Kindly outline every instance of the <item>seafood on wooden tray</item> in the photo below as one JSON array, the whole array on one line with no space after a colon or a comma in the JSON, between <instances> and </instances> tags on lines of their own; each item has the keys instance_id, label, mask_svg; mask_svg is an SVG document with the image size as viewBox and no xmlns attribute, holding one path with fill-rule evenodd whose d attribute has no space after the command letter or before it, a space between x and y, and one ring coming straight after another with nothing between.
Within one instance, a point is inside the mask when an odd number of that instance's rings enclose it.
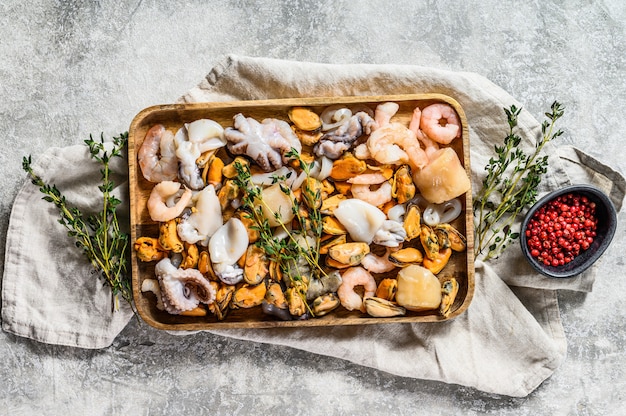
<instances>
[{"instance_id":1,"label":"seafood on wooden tray","mask_svg":"<svg viewBox=\"0 0 626 416\"><path fill-rule=\"evenodd\" d=\"M141 291L154 293L156 308L174 315L228 319L229 309L256 308L267 319L288 320L313 319L343 310L383 319L429 310L446 317L450 314L459 288L457 280L445 269L452 257L466 250L465 235L452 225L462 212L461 196L470 190L470 180L450 142L461 137L461 123L453 107L443 102L415 108L408 123L393 119L400 105L389 101L371 108L365 106L333 105L317 111L301 106L291 108L286 117L257 120L239 112L233 118L232 125L224 126L210 119L193 120L172 131L157 123L150 127L137 154L144 179L154 184L146 206L151 220L159 224L158 235L140 235L134 244L137 260L154 264L155 276L144 279Z\"/></svg>"}]
</instances>

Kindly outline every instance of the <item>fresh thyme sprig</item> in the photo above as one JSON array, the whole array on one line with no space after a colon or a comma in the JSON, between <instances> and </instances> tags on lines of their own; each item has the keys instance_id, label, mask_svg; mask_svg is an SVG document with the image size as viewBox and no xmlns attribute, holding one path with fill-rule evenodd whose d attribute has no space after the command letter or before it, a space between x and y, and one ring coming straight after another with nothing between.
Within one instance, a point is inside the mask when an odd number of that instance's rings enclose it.
<instances>
[{"instance_id":1,"label":"fresh thyme sprig","mask_svg":"<svg viewBox=\"0 0 626 416\"><path fill-rule=\"evenodd\" d=\"M290 177L291 173L284 177L272 177L273 184L278 183L282 192L290 198L292 211L300 229L290 229L283 223L281 212L274 212L263 198L262 193L262 188L253 183L249 166L235 162L235 167L237 171L235 182L239 188L243 190L242 204L247 212L248 218L253 220L255 224L251 227L259 233L259 238L255 244L264 250L270 259L276 262L291 282L311 314L313 313L306 301L306 292L310 278L328 275L319 263L319 250L321 242L322 228L322 217L319 209L314 206L307 206L308 217L304 216L299 202L284 181ZM285 156L298 161L308 180L312 165L305 162L295 148L290 150ZM283 239L275 237L268 220L264 214L264 210L274 217L288 237ZM302 186L302 192L308 193L307 197L311 200L321 200L321 193L306 186ZM315 245L310 244L307 236L312 236ZM308 267L302 265L301 261L305 262Z\"/></svg>"},{"instance_id":2,"label":"fresh thyme sprig","mask_svg":"<svg viewBox=\"0 0 626 416\"><path fill-rule=\"evenodd\" d=\"M294 197L289 188L282 183L287 178L273 177L273 183L278 183L282 192L291 197L292 210L299 223L304 227L299 230L290 230L283 222L280 212L273 212L271 208L262 197L262 188L253 183L249 167L236 161L235 166L237 173L235 183L245 192L241 202L249 213L249 218L255 222L253 228L259 232L260 237L257 243L271 257L283 265L289 261L297 261L300 257L304 258L311 268L322 274L326 274L318 262L319 258L319 247L322 230L321 215L317 209L309 209L310 229L316 242L315 250L310 247L302 247L297 237L299 235L306 236L307 230L304 226L306 220L301 213L298 200ZM268 221L263 212L263 208L275 217L288 238L284 239L275 238ZM301 161L301 166L305 166L307 162ZM296 150L292 149L295 155L299 158ZM310 170L304 170L307 175ZM304 238L303 243L308 244Z\"/></svg>"},{"instance_id":3,"label":"fresh thyme sprig","mask_svg":"<svg viewBox=\"0 0 626 416\"><path fill-rule=\"evenodd\" d=\"M113 148L109 151L105 150L103 134L98 142L91 137L83 142L89 147L90 157L102 165L100 170L102 183L98 188L102 194L102 211L92 215L85 215L78 208L69 206L65 197L55 185L46 183L42 178L33 172L31 155L24 157L22 165L34 185L38 186L40 191L45 195L43 199L54 204L58 209L60 216L58 222L68 229L68 236L75 239L75 245L82 250L85 256L111 289L112 299L112 310L119 310L120 297L129 303L133 310L131 283L127 270L127 262L129 251L129 236L120 230L119 222L116 211L121 201L111 194L115 185L110 176L110 161L116 157L123 157L122 152L127 143L129 133L123 133L118 137L112 137Z\"/></svg>"},{"instance_id":4,"label":"fresh thyme sprig","mask_svg":"<svg viewBox=\"0 0 626 416\"><path fill-rule=\"evenodd\" d=\"M545 144L563 134L562 130L554 131L555 122L563 115L564 110L561 104L555 101L551 106L551 112L544 113L547 118L542 124L540 137L536 140L534 152L528 155L518 148L522 138L514 132L518 122L518 117L522 109L513 105L508 109L504 108L508 120L509 130L502 146L494 145L496 158L491 157L485 168L487 175L483 181L481 191L475 196L473 204L475 219L476 240L475 255L483 254L485 260L498 257L506 248L508 244L519 237L519 233L512 230L513 223L522 210L536 202L538 186L547 170L548 155L539 156Z\"/></svg>"},{"instance_id":5,"label":"fresh thyme sprig","mask_svg":"<svg viewBox=\"0 0 626 416\"><path fill-rule=\"evenodd\" d=\"M319 266L319 253L321 244L322 228L323 226L322 215L319 208L322 200L321 189L314 186L309 181L314 162L308 163L304 161L299 153L296 149L292 148L285 156L298 161L299 165L305 174L306 179L301 187L303 199L307 201L305 209L308 215L304 217L300 204L297 198L292 198L292 210L298 222L303 233L311 235L314 239L315 247L308 246L308 240L305 239L307 246L307 260L311 267L326 276L326 272ZM286 195L290 195L290 191L281 188ZM310 255L312 261L308 261ZM313 182L319 183L317 180Z\"/></svg>"}]
</instances>

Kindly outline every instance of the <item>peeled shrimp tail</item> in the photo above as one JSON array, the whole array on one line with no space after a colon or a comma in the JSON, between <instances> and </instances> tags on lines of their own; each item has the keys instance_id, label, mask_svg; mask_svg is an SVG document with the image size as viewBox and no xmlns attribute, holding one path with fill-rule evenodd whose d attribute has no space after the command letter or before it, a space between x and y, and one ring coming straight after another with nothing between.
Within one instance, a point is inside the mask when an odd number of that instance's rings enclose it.
<instances>
[{"instance_id":1,"label":"peeled shrimp tail","mask_svg":"<svg viewBox=\"0 0 626 416\"><path fill-rule=\"evenodd\" d=\"M371 273L383 273L388 272L394 269L398 266L389 260L389 254L391 253L391 249L387 247L385 254L381 256L379 256L373 253L368 253L361 261L361 266L363 267Z\"/></svg>"},{"instance_id":2,"label":"peeled shrimp tail","mask_svg":"<svg viewBox=\"0 0 626 416\"><path fill-rule=\"evenodd\" d=\"M420 123L420 129L432 140L441 144L448 144L453 140L461 136L461 125L459 117L453 107L447 104L441 103L436 103L423 108Z\"/></svg>"},{"instance_id":3,"label":"peeled shrimp tail","mask_svg":"<svg viewBox=\"0 0 626 416\"><path fill-rule=\"evenodd\" d=\"M430 139L420 130L418 135L415 135L418 139L424 146L424 151L430 162L434 154L438 151L440 147L439 147L438 143Z\"/></svg>"},{"instance_id":4,"label":"peeled shrimp tail","mask_svg":"<svg viewBox=\"0 0 626 416\"><path fill-rule=\"evenodd\" d=\"M138 161L143 175L146 180L156 183L163 181L176 179L177 175L178 163L175 152L174 135L170 132L162 125L159 124L154 126L148 131L138 152Z\"/></svg>"},{"instance_id":5,"label":"peeled shrimp tail","mask_svg":"<svg viewBox=\"0 0 626 416\"><path fill-rule=\"evenodd\" d=\"M177 217L181 214L191 199L192 197L192 191L186 188L179 200L174 206L168 207L166 204L167 199L171 196L177 193L180 188L181 184L177 182L167 181L163 181L154 186L147 203L148 212L152 220L158 222L165 222Z\"/></svg>"},{"instance_id":6,"label":"peeled shrimp tail","mask_svg":"<svg viewBox=\"0 0 626 416\"><path fill-rule=\"evenodd\" d=\"M433 154L439 149L439 144L427 137L425 133L421 129L421 122L422 112L420 108L416 107L413 112L411 120L409 125L409 129L414 133L416 137L423 146L423 150L429 160L430 160Z\"/></svg>"},{"instance_id":7,"label":"peeled shrimp tail","mask_svg":"<svg viewBox=\"0 0 626 416\"><path fill-rule=\"evenodd\" d=\"M420 169L428 163L428 158L425 153L416 137L414 132L400 123L393 122L383 126L374 131L369 137L367 141L367 147L371 157L381 164L398 164L409 163L413 169Z\"/></svg>"},{"instance_id":8,"label":"peeled shrimp tail","mask_svg":"<svg viewBox=\"0 0 626 416\"><path fill-rule=\"evenodd\" d=\"M368 203L374 206L380 206L392 200L392 186L389 182L385 182L375 190L371 190L369 184L353 184L351 187L351 191L353 196L358 199Z\"/></svg>"},{"instance_id":9,"label":"peeled shrimp tail","mask_svg":"<svg viewBox=\"0 0 626 416\"><path fill-rule=\"evenodd\" d=\"M366 297L374 296L377 286L375 279L373 277L368 271L361 267L350 267L342 276L342 282L337 291L337 294L343 307L350 311L357 309L365 313L365 308L363 304L363 300ZM358 293L353 289L357 286L363 286L364 292L363 299Z\"/></svg>"},{"instance_id":10,"label":"peeled shrimp tail","mask_svg":"<svg viewBox=\"0 0 626 416\"><path fill-rule=\"evenodd\" d=\"M394 102L387 102L378 105L375 110L375 114L374 118L377 123L379 128L385 126L389 124L391 118L395 115L399 108L398 104Z\"/></svg>"},{"instance_id":11,"label":"peeled shrimp tail","mask_svg":"<svg viewBox=\"0 0 626 416\"><path fill-rule=\"evenodd\" d=\"M429 159L427 153L421 148L417 141L409 147L407 147L407 151L408 159L409 164L413 170L418 170L423 168L429 163Z\"/></svg>"}]
</instances>

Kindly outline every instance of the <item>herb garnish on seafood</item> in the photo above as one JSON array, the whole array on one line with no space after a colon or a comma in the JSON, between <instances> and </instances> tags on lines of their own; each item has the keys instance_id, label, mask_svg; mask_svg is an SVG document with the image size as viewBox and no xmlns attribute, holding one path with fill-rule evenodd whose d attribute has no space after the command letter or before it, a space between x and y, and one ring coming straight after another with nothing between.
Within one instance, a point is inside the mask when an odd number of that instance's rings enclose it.
<instances>
[{"instance_id":1,"label":"herb garnish on seafood","mask_svg":"<svg viewBox=\"0 0 626 416\"><path fill-rule=\"evenodd\" d=\"M290 280L292 285L303 299L306 306L306 294L309 282L313 278L327 275L319 263L319 255L322 231L322 217L316 201L322 202L321 190L314 186L308 186L309 180L315 180L309 176L312 165L303 160L297 150L292 148L285 156L298 162L307 178L302 188L302 200L307 201L307 208L301 207L301 203L284 182L291 174L286 177L272 177L273 184L278 183L282 192L289 197L291 204L291 209L300 229L290 229L284 223L280 212L273 211L263 198L262 189L253 183L249 166L235 161L236 174L235 181L237 186L245 191L241 202L248 213L248 218L254 221L253 229L259 232L259 240L255 243L267 254L269 258L276 262ZM264 209L270 212L275 218L288 237L284 239L275 237L268 220L264 214ZM306 237L312 237L312 242ZM304 260L306 264L299 261Z\"/></svg>"},{"instance_id":2,"label":"herb garnish on seafood","mask_svg":"<svg viewBox=\"0 0 626 416\"><path fill-rule=\"evenodd\" d=\"M58 208L60 216L58 222L68 229L68 236L76 239L76 245L105 280L111 289L113 311L119 310L119 301L120 296L127 301L133 310L132 295L130 276L127 272L127 261L129 254L128 235L120 230L116 209L122 201L111 194L115 185L110 176L109 162L116 157L123 157L122 152L128 141L128 133L123 133L118 137L113 137L113 146L111 150L107 151L104 144L104 138L102 134L99 143L91 137L83 142L89 147L90 157L102 165L101 172L102 184L98 187L103 196L102 209L99 213L92 215L86 215L77 208L68 206L66 198L54 184L48 184L39 176L33 173L31 156L24 157L22 165L34 185L38 186L44 195L43 199L54 204Z\"/></svg>"},{"instance_id":3,"label":"herb garnish on seafood","mask_svg":"<svg viewBox=\"0 0 626 416\"><path fill-rule=\"evenodd\" d=\"M487 175L483 181L482 188L474 200L473 206L476 219L476 256L487 250L484 259L497 258L506 248L508 244L519 237L519 233L512 230L512 226L517 216L525 208L536 202L537 190L543 175L547 172L548 156L539 156L545 144L563 134L563 130L554 131L554 123L565 113L562 105L556 101L551 106L551 112L544 113L548 120L543 121L541 128L542 134L536 141L534 153L528 155L518 148L522 138L513 132L518 123L517 118L522 109L513 105L508 109L504 108L508 120L509 130L502 146L495 146L496 158L491 157L485 168Z\"/></svg>"}]
</instances>

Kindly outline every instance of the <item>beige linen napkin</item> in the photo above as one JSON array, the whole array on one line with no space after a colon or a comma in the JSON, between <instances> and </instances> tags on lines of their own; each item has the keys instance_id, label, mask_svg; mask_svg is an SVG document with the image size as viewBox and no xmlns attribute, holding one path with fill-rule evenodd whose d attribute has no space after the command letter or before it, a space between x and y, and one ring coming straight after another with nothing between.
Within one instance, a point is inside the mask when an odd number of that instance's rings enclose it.
<instances>
[{"instance_id":1,"label":"beige linen napkin","mask_svg":"<svg viewBox=\"0 0 626 416\"><path fill-rule=\"evenodd\" d=\"M116 336L125 326L132 315L130 307L122 301L122 309L116 313L111 313L111 293L84 258L82 252L74 246L74 240L67 237L67 230L57 222L59 218L57 208L52 204L43 200L38 188L27 180L19 191L13 205L7 233L4 275L2 282L2 327L5 331L46 343L87 348L102 348L110 345ZM90 159L88 149L84 144L61 148L51 148L33 164L33 171L48 183L54 183L67 198L68 203L86 213L99 212L102 198L97 186L101 184L100 165ZM127 165L124 159L116 158L111 163L112 179L116 186L113 192L115 196L126 202L118 208L121 218L127 218L120 223L128 223Z\"/></svg>"},{"instance_id":2,"label":"beige linen napkin","mask_svg":"<svg viewBox=\"0 0 626 416\"><path fill-rule=\"evenodd\" d=\"M552 374L565 357L566 341L560 319L555 289L590 291L594 280L593 270L573 279L551 280L538 276L524 261L516 244L501 258L488 264L476 261L476 293L469 309L456 319L442 323L414 324L385 324L356 327L211 331L216 334L259 342L278 344L339 358L402 376L470 386L487 392L513 396L525 396ZM463 107L469 120L473 181L476 190L484 174L482 168L493 151L493 143L500 143L508 128L502 108L518 103L504 91L479 75L411 66L377 65L332 65L230 56L217 65L200 84L181 97L182 102L215 101L316 96L393 94L437 92L453 96ZM17 196L10 221L3 289L3 330L45 342L96 348L107 345L129 319L128 311L112 317L107 313L108 299L86 270L79 274L78 257L72 258L71 247L54 228L54 212L43 202L38 204L39 192L27 183ZM613 170L573 148L551 148L550 170L542 189L542 193L570 183L592 183L604 188L619 211L624 195L624 179ZM55 149L42 157L36 168L48 174L47 179L63 180L68 187L76 187L75 177L84 175L89 167L83 165L70 172L59 167L60 162L46 162L51 156L80 160L86 156L76 149ZM533 146L530 139L539 133L539 123L524 111L519 120L525 147ZM33 229L50 231L42 237L37 254L18 250L28 244ZM37 302L27 294L34 290L45 293L52 303ZM84 317L72 316L73 311L89 309L100 312ZM72 298L67 296L68 288L81 284ZM66 322L81 318L70 326ZM65 182L65 175L75 175Z\"/></svg>"}]
</instances>

